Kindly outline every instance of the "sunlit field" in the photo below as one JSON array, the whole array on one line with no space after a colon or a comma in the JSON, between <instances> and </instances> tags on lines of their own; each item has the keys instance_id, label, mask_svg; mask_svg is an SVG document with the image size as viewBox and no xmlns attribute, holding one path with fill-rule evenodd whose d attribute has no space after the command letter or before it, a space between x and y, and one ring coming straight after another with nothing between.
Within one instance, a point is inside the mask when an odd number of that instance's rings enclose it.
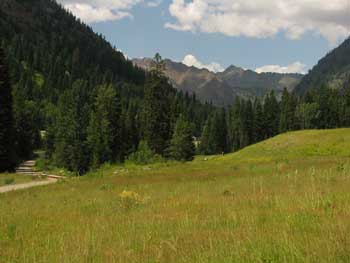
<instances>
[{"instance_id":1,"label":"sunlit field","mask_svg":"<svg viewBox=\"0 0 350 263\"><path fill-rule=\"evenodd\" d=\"M307 131L284 134L230 155L206 157L199 156L193 163L170 163L147 166L106 166L81 178L73 178L53 185L4 194L0 195L0 262L182 262L350 262L350 129Z\"/></svg>"}]
</instances>

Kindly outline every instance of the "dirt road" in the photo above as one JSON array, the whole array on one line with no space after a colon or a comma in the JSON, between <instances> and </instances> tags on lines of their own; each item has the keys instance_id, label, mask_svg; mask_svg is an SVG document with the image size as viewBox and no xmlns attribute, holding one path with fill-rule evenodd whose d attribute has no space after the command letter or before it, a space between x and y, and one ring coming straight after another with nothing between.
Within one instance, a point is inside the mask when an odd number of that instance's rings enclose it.
<instances>
[{"instance_id":1,"label":"dirt road","mask_svg":"<svg viewBox=\"0 0 350 263\"><path fill-rule=\"evenodd\" d=\"M58 181L57 179L49 178L47 179L42 181L38 181L26 183L21 184L4 186L0 187L0 193L4 193L18 190L30 188L40 186L52 184L57 182Z\"/></svg>"}]
</instances>

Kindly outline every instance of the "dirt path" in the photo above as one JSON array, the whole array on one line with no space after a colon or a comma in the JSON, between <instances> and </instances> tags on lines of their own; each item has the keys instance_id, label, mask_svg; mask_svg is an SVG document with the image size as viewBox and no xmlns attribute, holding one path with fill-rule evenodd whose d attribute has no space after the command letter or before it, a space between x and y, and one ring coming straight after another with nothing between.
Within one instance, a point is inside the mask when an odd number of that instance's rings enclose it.
<instances>
[{"instance_id":1,"label":"dirt path","mask_svg":"<svg viewBox=\"0 0 350 263\"><path fill-rule=\"evenodd\" d=\"M60 179L64 179L64 177L60 176L52 175L48 175L41 172L37 172L34 170L35 164L35 160L30 160L23 163L16 169L16 173L22 175L39 177L44 176L48 179L43 179L39 181L36 181L20 184L9 185L0 187L0 193L4 193L18 190L30 188L40 186L47 185L55 183Z\"/></svg>"},{"instance_id":2,"label":"dirt path","mask_svg":"<svg viewBox=\"0 0 350 263\"><path fill-rule=\"evenodd\" d=\"M4 193L18 190L30 188L40 186L52 184L57 182L58 180L59 179L48 178L48 179L41 181L32 182L26 183L21 184L4 186L0 187L0 193Z\"/></svg>"}]
</instances>

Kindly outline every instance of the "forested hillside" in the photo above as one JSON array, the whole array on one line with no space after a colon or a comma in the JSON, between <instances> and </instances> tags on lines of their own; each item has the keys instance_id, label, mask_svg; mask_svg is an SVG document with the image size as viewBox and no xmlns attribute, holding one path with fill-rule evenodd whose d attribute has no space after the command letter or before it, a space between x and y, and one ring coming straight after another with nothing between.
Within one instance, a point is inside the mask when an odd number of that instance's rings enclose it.
<instances>
[{"instance_id":1,"label":"forested hillside","mask_svg":"<svg viewBox=\"0 0 350 263\"><path fill-rule=\"evenodd\" d=\"M163 109L157 107L158 102L167 105L159 125L165 124L166 134L159 135L157 129L154 136L163 136L168 144L172 135L172 130L178 117L182 115L190 122L194 134L200 134L201 128L212 106L200 104L194 96L178 93L172 88L162 76L153 80L150 73L148 78L144 71L136 67L102 37L94 33L92 29L78 20L54 1L50 0L2 0L0 4L0 19L1 47L4 51L12 85L14 126L16 141L13 146L17 154L17 161L31 157L34 149L43 146L46 150L47 158L59 166L81 173L91 167L107 161L122 161L132 152L136 150L140 140L145 138L144 123L154 123L144 121L145 109L144 97L148 95L151 104L156 104L147 114ZM150 127L155 129L160 127Z\"/></svg>"},{"instance_id":2,"label":"forested hillside","mask_svg":"<svg viewBox=\"0 0 350 263\"><path fill-rule=\"evenodd\" d=\"M323 58L319 61L317 65L303 78L299 85L295 89L296 94L305 94L306 91L313 89L318 89L324 86L334 89L342 90L346 86L350 79L350 37L341 44L341 45L330 52Z\"/></svg>"}]
</instances>

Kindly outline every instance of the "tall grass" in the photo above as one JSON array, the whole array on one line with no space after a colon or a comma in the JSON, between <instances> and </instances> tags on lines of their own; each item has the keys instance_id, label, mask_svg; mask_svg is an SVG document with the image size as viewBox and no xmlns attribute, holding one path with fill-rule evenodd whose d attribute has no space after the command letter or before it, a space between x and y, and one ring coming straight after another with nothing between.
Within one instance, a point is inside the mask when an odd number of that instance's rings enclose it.
<instances>
[{"instance_id":1,"label":"tall grass","mask_svg":"<svg viewBox=\"0 0 350 263\"><path fill-rule=\"evenodd\" d=\"M0 262L221 262L350 262L350 173L349 130L329 131L310 131L287 134L248 148L238 153L225 156L199 157L192 163L157 164L146 166L114 166L108 165L84 178L73 179L55 185L7 194L0 196Z\"/></svg>"}]
</instances>

